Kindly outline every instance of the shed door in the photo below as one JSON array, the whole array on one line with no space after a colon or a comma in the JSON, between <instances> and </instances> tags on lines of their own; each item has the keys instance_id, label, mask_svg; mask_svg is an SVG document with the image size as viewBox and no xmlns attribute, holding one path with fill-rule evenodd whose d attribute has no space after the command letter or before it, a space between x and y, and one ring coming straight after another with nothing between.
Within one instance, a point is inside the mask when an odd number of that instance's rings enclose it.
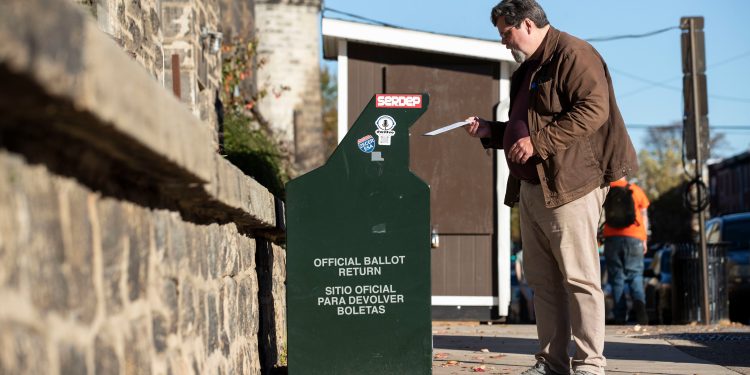
<instances>
[{"instance_id":1,"label":"shed door","mask_svg":"<svg viewBox=\"0 0 750 375\"><path fill-rule=\"evenodd\" d=\"M497 306L495 221L496 209L493 152L485 152L479 140L467 136L462 128L430 138L421 135L435 128L462 120L473 114L490 119L494 118L494 107L498 100L498 63L492 62L349 43L349 104L350 124L373 93L428 93L430 97L430 109L411 127L410 150L410 169L431 186L431 224L439 234L440 246L432 251L432 284L433 306Z\"/></svg>"}]
</instances>

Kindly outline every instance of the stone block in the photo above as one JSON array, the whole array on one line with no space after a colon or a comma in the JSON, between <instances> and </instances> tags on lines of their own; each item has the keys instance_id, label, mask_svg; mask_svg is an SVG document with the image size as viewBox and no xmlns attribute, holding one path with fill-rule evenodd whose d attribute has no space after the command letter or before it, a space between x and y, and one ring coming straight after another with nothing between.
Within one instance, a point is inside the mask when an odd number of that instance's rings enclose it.
<instances>
[{"instance_id":1,"label":"stone block","mask_svg":"<svg viewBox=\"0 0 750 375\"><path fill-rule=\"evenodd\" d=\"M58 356L60 363L60 373L67 375L87 375L87 368L85 352L79 348L71 344L62 342L58 346Z\"/></svg>"},{"instance_id":2,"label":"stone block","mask_svg":"<svg viewBox=\"0 0 750 375\"><path fill-rule=\"evenodd\" d=\"M155 8L149 9L148 24L148 28L149 32L153 35L159 35L161 30L161 19Z\"/></svg>"},{"instance_id":3,"label":"stone block","mask_svg":"<svg viewBox=\"0 0 750 375\"><path fill-rule=\"evenodd\" d=\"M156 313L152 320L152 331L153 345L157 353L163 353L167 346L167 341L166 341L168 333L168 324L166 318L160 314Z\"/></svg>"},{"instance_id":4,"label":"stone block","mask_svg":"<svg viewBox=\"0 0 750 375\"><path fill-rule=\"evenodd\" d=\"M28 218L28 209L23 205L27 200L16 198L22 195L17 192L23 192L19 169L25 165L19 157L0 150L0 206L3 211L11 214L0 215L0 282L7 287L18 288L19 274L20 276L19 258L22 253L19 249L20 243L28 243L33 236Z\"/></svg>"},{"instance_id":5,"label":"stone block","mask_svg":"<svg viewBox=\"0 0 750 375\"><path fill-rule=\"evenodd\" d=\"M124 355L123 359L124 369L124 374L129 375L147 375L151 374L151 345L149 345L150 340L149 329L149 323L146 318L142 317L130 322L125 336L124 345Z\"/></svg>"},{"instance_id":6,"label":"stone block","mask_svg":"<svg viewBox=\"0 0 750 375\"><path fill-rule=\"evenodd\" d=\"M95 374L107 374L118 375L120 372L120 359L116 353L114 344L108 339L101 335L96 337L94 347L94 356Z\"/></svg>"},{"instance_id":7,"label":"stone block","mask_svg":"<svg viewBox=\"0 0 750 375\"><path fill-rule=\"evenodd\" d=\"M208 277L212 280L218 279L222 270L219 266L219 260L221 248L220 234L221 232L219 225L213 224L208 226L206 231L207 243L206 253L207 263Z\"/></svg>"},{"instance_id":8,"label":"stone block","mask_svg":"<svg viewBox=\"0 0 750 375\"><path fill-rule=\"evenodd\" d=\"M178 323L180 315L180 301L178 298L178 290L177 279L168 278L163 280L161 294L161 298L164 305L166 306L168 313L167 322L168 320L168 334L177 334Z\"/></svg>"},{"instance_id":9,"label":"stone block","mask_svg":"<svg viewBox=\"0 0 750 375\"><path fill-rule=\"evenodd\" d=\"M92 229L90 218L89 209L95 209L93 195L71 181L59 178L58 188L60 192L61 217L65 218L61 224L65 233L64 240L64 255L65 261L62 267L69 290L68 301L71 313L76 319L85 324L90 324L95 316L97 300L92 292L94 290Z\"/></svg>"},{"instance_id":10,"label":"stone block","mask_svg":"<svg viewBox=\"0 0 750 375\"><path fill-rule=\"evenodd\" d=\"M15 195L16 216L23 222L17 223L27 228L17 228L28 232L20 240L16 247L18 252L15 265L18 269L19 284L30 291L33 304L42 311L54 311L65 312L68 307L68 287L61 266L65 259L63 235L60 223L60 204L55 184L44 168L20 165L18 170L18 190Z\"/></svg>"},{"instance_id":11,"label":"stone block","mask_svg":"<svg viewBox=\"0 0 750 375\"><path fill-rule=\"evenodd\" d=\"M242 278L238 283L238 317L239 321L238 330L238 334L244 336L256 336L258 332L258 322L259 318L258 303L258 291L257 280L253 274Z\"/></svg>"},{"instance_id":12,"label":"stone block","mask_svg":"<svg viewBox=\"0 0 750 375\"><path fill-rule=\"evenodd\" d=\"M219 349L219 335L220 323L218 318L217 305L217 297L216 293L207 293L207 326L206 347L208 353L212 353L218 349Z\"/></svg>"},{"instance_id":13,"label":"stone block","mask_svg":"<svg viewBox=\"0 0 750 375\"><path fill-rule=\"evenodd\" d=\"M235 166L219 155L215 155L216 172L206 189L209 194L215 196L230 207L239 211L235 220L240 226L250 228L273 228L276 224L276 216L274 196L268 190L253 179L247 176Z\"/></svg>"},{"instance_id":14,"label":"stone block","mask_svg":"<svg viewBox=\"0 0 750 375\"><path fill-rule=\"evenodd\" d=\"M139 207L130 206L127 212L128 225L127 232L129 246L127 250L128 257L127 274L127 291L129 300L132 301L145 297L148 278L148 264L150 249L150 237L151 233L150 222L147 211Z\"/></svg>"},{"instance_id":15,"label":"stone block","mask_svg":"<svg viewBox=\"0 0 750 375\"><path fill-rule=\"evenodd\" d=\"M165 211L160 210L152 212L151 218L153 226L155 251L160 260L166 253L167 244L169 233L169 214Z\"/></svg>"},{"instance_id":16,"label":"stone block","mask_svg":"<svg viewBox=\"0 0 750 375\"><path fill-rule=\"evenodd\" d=\"M236 231L236 227L232 224L221 226L221 231L219 239L220 241L219 245L221 257L221 269L222 275L234 276L238 274L239 269L238 237Z\"/></svg>"},{"instance_id":17,"label":"stone block","mask_svg":"<svg viewBox=\"0 0 750 375\"><path fill-rule=\"evenodd\" d=\"M188 240L187 225L183 222L178 214L170 213L168 220L168 229L169 237L165 258L164 267L166 267L170 275L176 276L181 266L188 261L187 255L188 253Z\"/></svg>"},{"instance_id":18,"label":"stone block","mask_svg":"<svg viewBox=\"0 0 750 375\"><path fill-rule=\"evenodd\" d=\"M239 234L237 234L238 242L238 248L240 263L240 272L247 270L252 270L256 267L255 260L256 245L255 240Z\"/></svg>"},{"instance_id":19,"label":"stone block","mask_svg":"<svg viewBox=\"0 0 750 375\"><path fill-rule=\"evenodd\" d=\"M187 250L188 251L189 265L190 272L197 277L204 278L206 277L205 243L204 234L199 226L190 224L186 224L186 231L188 247Z\"/></svg>"},{"instance_id":20,"label":"stone block","mask_svg":"<svg viewBox=\"0 0 750 375\"><path fill-rule=\"evenodd\" d=\"M223 287L221 291L222 308L225 313L222 321L224 325L224 329L228 336L229 341L232 342L237 339L240 316L240 309L238 297L238 286L233 277L224 277Z\"/></svg>"},{"instance_id":21,"label":"stone block","mask_svg":"<svg viewBox=\"0 0 750 375\"><path fill-rule=\"evenodd\" d=\"M165 41L170 41L174 39L188 38L192 35L196 35L194 16L192 8L189 4L172 4L165 2L162 5L162 23L161 21L163 37Z\"/></svg>"},{"instance_id":22,"label":"stone block","mask_svg":"<svg viewBox=\"0 0 750 375\"><path fill-rule=\"evenodd\" d=\"M44 336L39 332L32 328L17 323L4 321L0 325L0 353L7 353L11 355L0 355L0 374L47 374L49 367L47 349Z\"/></svg>"},{"instance_id":23,"label":"stone block","mask_svg":"<svg viewBox=\"0 0 750 375\"><path fill-rule=\"evenodd\" d=\"M120 281L123 276L124 262L124 254L126 254L126 246L127 220L119 202L112 199L103 199L98 202L97 214L99 223L99 237L101 238L102 278L104 289L105 307L108 314L117 314L122 308L123 302Z\"/></svg>"},{"instance_id":24,"label":"stone block","mask_svg":"<svg viewBox=\"0 0 750 375\"><path fill-rule=\"evenodd\" d=\"M179 285L179 297L180 301L179 308L179 329L182 336L187 337L195 334L195 311L194 292L192 287L188 281L182 280Z\"/></svg>"},{"instance_id":25,"label":"stone block","mask_svg":"<svg viewBox=\"0 0 750 375\"><path fill-rule=\"evenodd\" d=\"M206 297L206 293L199 289L195 289L195 308L194 323L195 329L198 335L203 338L207 338L207 316Z\"/></svg>"}]
</instances>

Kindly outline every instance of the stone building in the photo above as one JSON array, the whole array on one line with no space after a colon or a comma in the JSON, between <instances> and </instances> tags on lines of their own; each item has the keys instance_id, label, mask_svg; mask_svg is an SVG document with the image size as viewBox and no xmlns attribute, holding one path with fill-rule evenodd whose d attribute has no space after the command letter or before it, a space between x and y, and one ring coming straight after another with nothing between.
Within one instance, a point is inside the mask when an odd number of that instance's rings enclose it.
<instances>
[{"instance_id":1,"label":"stone building","mask_svg":"<svg viewBox=\"0 0 750 375\"><path fill-rule=\"evenodd\" d=\"M297 173L304 173L323 164L325 155L321 114L320 69L321 50L320 21L321 0L255 0L255 19L258 36L258 59L265 61L265 65L258 70L257 83L260 88L265 88L268 93L259 103L260 111L268 118L284 147L290 151Z\"/></svg>"},{"instance_id":2,"label":"stone building","mask_svg":"<svg viewBox=\"0 0 750 375\"><path fill-rule=\"evenodd\" d=\"M0 2L0 178L0 346L0 374L160 374L270 373L285 363L285 267L283 203L219 155L221 56L213 47L219 33L249 35L258 24L261 55L268 57L268 74L255 79L291 88L263 105L275 127L295 149L301 171L318 163L306 155L308 134L320 125L317 59L319 1L183 0L7 0ZM279 53L286 53L289 61L278 61ZM306 56L282 51L285 46ZM282 34L306 35L297 39ZM292 27L273 34L276 28Z\"/></svg>"}]
</instances>

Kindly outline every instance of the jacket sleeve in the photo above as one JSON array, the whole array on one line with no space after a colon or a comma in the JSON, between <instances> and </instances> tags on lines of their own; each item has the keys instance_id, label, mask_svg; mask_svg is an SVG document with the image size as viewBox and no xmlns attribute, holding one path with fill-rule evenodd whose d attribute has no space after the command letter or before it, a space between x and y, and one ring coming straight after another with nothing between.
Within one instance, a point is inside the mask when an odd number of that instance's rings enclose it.
<instances>
[{"instance_id":1,"label":"jacket sleeve","mask_svg":"<svg viewBox=\"0 0 750 375\"><path fill-rule=\"evenodd\" d=\"M482 144L485 149L490 148L498 149L502 149L503 145L503 137L507 122L489 121L491 136L488 138L480 138Z\"/></svg>"},{"instance_id":2,"label":"jacket sleeve","mask_svg":"<svg viewBox=\"0 0 750 375\"><path fill-rule=\"evenodd\" d=\"M555 154L570 147L581 139L594 133L606 122L609 116L609 88L603 59L593 50L593 46L586 48L579 48L569 51L562 57L557 76L561 89L561 103L568 103L559 116L550 123L545 125L531 135L532 140L535 150L543 160Z\"/></svg>"}]
</instances>

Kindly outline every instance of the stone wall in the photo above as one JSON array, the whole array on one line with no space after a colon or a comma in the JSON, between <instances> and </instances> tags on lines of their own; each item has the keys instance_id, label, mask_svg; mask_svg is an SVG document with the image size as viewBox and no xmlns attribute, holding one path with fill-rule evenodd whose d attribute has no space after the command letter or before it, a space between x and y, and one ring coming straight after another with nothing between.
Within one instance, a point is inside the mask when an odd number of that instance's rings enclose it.
<instances>
[{"instance_id":1,"label":"stone wall","mask_svg":"<svg viewBox=\"0 0 750 375\"><path fill-rule=\"evenodd\" d=\"M218 151L218 134L217 99L221 78L221 51L211 52L212 36L203 31L221 32L219 3L214 0L72 0L87 10L96 21L99 29L111 36L118 44L159 82L171 91L174 83L172 69L172 55L177 55L179 59L179 74L180 98L192 111L214 133L214 146Z\"/></svg>"},{"instance_id":2,"label":"stone wall","mask_svg":"<svg viewBox=\"0 0 750 375\"><path fill-rule=\"evenodd\" d=\"M165 210L151 210L128 202L106 197L79 184L73 179L56 176L41 166L31 166L19 156L0 151L0 205L4 213L0 218L0 293L4 302L0 312L0 346L3 356L0 362L0 374L86 374L90 370L98 374L159 374L260 373L258 341L259 313L256 248L268 246L266 241L253 239L239 233L235 224L196 225L182 220L179 214ZM14 351L24 353L22 357L7 356Z\"/></svg>"},{"instance_id":3,"label":"stone wall","mask_svg":"<svg viewBox=\"0 0 750 375\"><path fill-rule=\"evenodd\" d=\"M165 86L171 89L173 84L172 73L172 55L179 55L179 70L181 92L180 97L185 104L217 134L218 130L218 119L216 115L216 104L221 78L221 49L212 51L215 36L209 33L220 32L219 19L220 8L217 1L199 0L194 1L174 0L161 0L162 17L164 28L164 45ZM218 151L218 134L215 139Z\"/></svg>"},{"instance_id":4,"label":"stone wall","mask_svg":"<svg viewBox=\"0 0 750 375\"><path fill-rule=\"evenodd\" d=\"M158 23L143 19L167 1L137 1L7 0L0 2L0 136L0 300L0 374L165 374L270 373L283 364L285 346L284 249L274 242L284 238L283 203L216 153L214 131L164 87L144 41L156 40L144 37L134 59L127 46L136 41L130 28L127 34L119 25L132 25L142 33ZM105 21L124 14L125 23ZM216 8L216 1L205 0L206 5Z\"/></svg>"},{"instance_id":5,"label":"stone wall","mask_svg":"<svg viewBox=\"0 0 750 375\"><path fill-rule=\"evenodd\" d=\"M100 29L109 35L132 57L142 66L159 82L163 84L165 75L164 56L160 7L161 0L71 0L87 10L96 21Z\"/></svg>"},{"instance_id":6,"label":"stone wall","mask_svg":"<svg viewBox=\"0 0 750 375\"><path fill-rule=\"evenodd\" d=\"M266 64L259 69L257 75L257 86L266 89L268 93L259 103L260 110L268 120L277 136L291 153L298 173L303 173L323 164L325 155L325 146L322 129L322 101L320 89L320 0L256 0L255 15L258 43L258 59L265 60Z\"/></svg>"}]
</instances>

